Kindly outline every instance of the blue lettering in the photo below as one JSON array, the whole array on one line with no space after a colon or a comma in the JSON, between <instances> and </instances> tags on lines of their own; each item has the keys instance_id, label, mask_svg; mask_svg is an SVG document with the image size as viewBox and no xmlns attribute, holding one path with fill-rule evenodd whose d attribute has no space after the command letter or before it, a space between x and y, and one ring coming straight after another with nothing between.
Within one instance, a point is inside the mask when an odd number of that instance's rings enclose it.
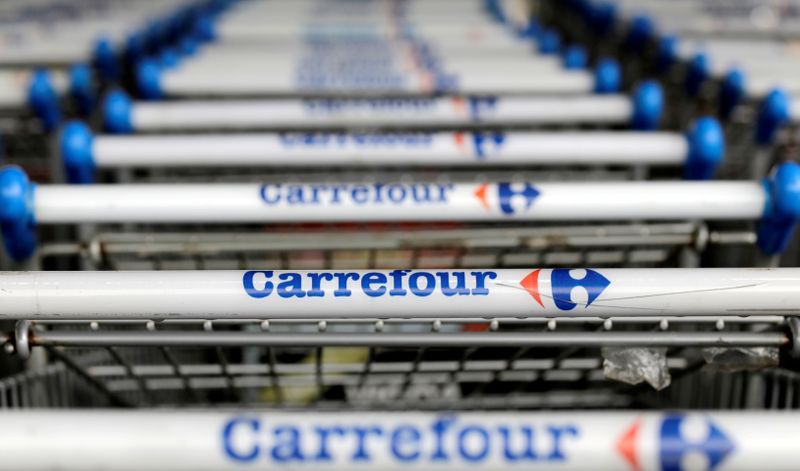
<instances>
[{"instance_id":1,"label":"blue lettering","mask_svg":"<svg viewBox=\"0 0 800 471\"><path fill-rule=\"evenodd\" d=\"M562 461L566 458L561 447L563 437L568 435L569 436L576 437L579 435L577 427L573 425L565 425L567 426L558 427L552 426L548 427L548 431L552 437L553 447L547 459L551 461Z\"/></svg>"},{"instance_id":2,"label":"blue lettering","mask_svg":"<svg viewBox=\"0 0 800 471\"><path fill-rule=\"evenodd\" d=\"M476 462L485 459L489 452L489 434L483 427L476 425L472 425L463 428L458 436L458 447L460 455L466 460L472 462ZM467 445L468 440L470 435L475 436L480 442L476 450L470 450Z\"/></svg>"},{"instance_id":3,"label":"blue lettering","mask_svg":"<svg viewBox=\"0 0 800 471\"><path fill-rule=\"evenodd\" d=\"M412 293L421 297L426 297L433 293L436 282L435 278L432 274L425 272L415 272L409 276L409 287ZM419 278L425 278L425 287L420 289L419 285Z\"/></svg>"},{"instance_id":4,"label":"blue lettering","mask_svg":"<svg viewBox=\"0 0 800 471\"><path fill-rule=\"evenodd\" d=\"M348 283L348 280L352 279L354 281L358 280L361 276L357 273L353 272L344 272L342 273L333 273L334 277L338 280L338 287L333 293L335 297L348 297L352 295L352 291L347 287Z\"/></svg>"},{"instance_id":5,"label":"blue lettering","mask_svg":"<svg viewBox=\"0 0 800 471\"><path fill-rule=\"evenodd\" d=\"M305 296L306 294L302 287L302 278L300 274L291 272L287 273L283 273L279 274L278 278L281 282L278 285L277 292L280 297L285 298L296 297L301 298Z\"/></svg>"},{"instance_id":6,"label":"blue lettering","mask_svg":"<svg viewBox=\"0 0 800 471\"><path fill-rule=\"evenodd\" d=\"M281 184L264 184L261 186L260 195L262 200L266 203L271 205L280 202L281 196L280 192L281 188ZM273 186L275 191L274 195L270 196L269 189Z\"/></svg>"},{"instance_id":7,"label":"blue lettering","mask_svg":"<svg viewBox=\"0 0 800 471\"><path fill-rule=\"evenodd\" d=\"M321 288L321 280L332 281L334 277L333 274L324 272L318 273L310 272L308 275L311 281L311 288L306 293L308 297L322 297L326 294Z\"/></svg>"},{"instance_id":8,"label":"blue lettering","mask_svg":"<svg viewBox=\"0 0 800 471\"><path fill-rule=\"evenodd\" d=\"M378 297L384 295L387 289L384 285L387 283L387 278L384 274L376 272L372 272L364 275L361 280L361 286L362 290L367 296L374 297ZM377 284L382 286L376 287L373 286Z\"/></svg>"},{"instance_id":9,"label":"blue lettering","mask_svg":"<svg viewBox=\"0 0 800 471\"><path fill-rule=\"evenodd\" d=\"M463 272L454 272L450 273L446 272L437 272L436 274L440 280L440 290L445 296L464 295L470 295L470 289L466 288L465 273ZM454 287L449 286L451 277L455 278L456 282Z\"/></svg>"},{"instance_id":10,"label":"blue lettering","mask_svg":"<svg viewBox=\"0 0 800 471\"><path fill-rule=\"evenodd\" d=\"M519 452L512 451L511 440L511 432L509 428L505 426L499 426L498 430L504 441L504 455L507 460L511 462L516 462L523 459L533 461L537 459L534 449L534 431L532 427L528 426L523 426L521 429L525 438L523 451Z\"/></svg>"},{"instance_id":11,"label":"blue lettering","mask_svg":"<svg viewBox=\"0 0 800 471\"><path fill-rule=\"evenodd\" d=\"M297 427L291 426L277 426L274 430L275 443L272 449L271 454L273 459L278 462L299 461L303 461L304 457L301 450L301 432Z\"/></svg>"},{"instance_id":12,"label":"blue lettering","mask_svg":"<svg viewBox=\"0 0 800 471\"><path fill-rule=\"evenodd\" d=\"M369 427L360 427L356 426L351 428L357 439L357 446L352 458L353 461L366 461L370 459L370 456L366 449L366 442L369 435L382 436L383 434L383 430L377 426Z\"/></svg>"},{"instance_id":13,"label":"blue lettering","mask_svg":"<svg viewBox=\"0 0 800 471\"><path fill-rule=\"evenodd\" d=\"M273 276L273 271L246 271L243 276L243 286L247 294L252 297L258 299L267 297L273 292L274 284L268 281L265 284L263 289L257 289L254 284L254 278L256 274L260 274L264 275L265 279L269 279Z\"/></svg>"},{"instance_id":14,"label":"blue lettering","mask_svg":"<svg viewBox=\"0 0 800 471\"><path fill-rule=\"evenodd\" d=\"M407 275L411 270L394 270L389 273L389 275L392 279L392 288L389 292L390 296L405 296L408 292L402 288L402 281L403 277Z\"/></svg>"},{"instance_id":15,"label":"blue lettering","mask_svg":"<svg viewBox=\"0 0 800 471\"><path fill-rule=\"evenodd\" d=\"M492 271L488 271L484 272L470 272L475 278L475 285L476 287L471 290L471 294L475 296L481 296L488 295L489 291L485 285L487 280L493 280L497 278L497 273Z\"/></svg>"},{"instance_id":16,"label":"blue lettering","mask_svg":"<svg viewBox=\"0 0 800 471\"><path fill-rule=\"evenodd\" d=\"M400 425L393 432L391 438L391 451L396 460L403 462L410 462L419 459L420 455L420 445L421 433L416 427L409 425Z\"/></svg>"},{"instance_id":17,"label":"blue lettering","mask_svg":"<svg viewBox=\"0 0 800 471\"><path fill-rule=\"evenodd\" d=\"M257 458L260 453L260 449L258 445L254 444L248 451L237 450L233 445L233 438L235 428L244 427L255 435L260 431L260 423L258 419L250 418L240 418L232 418L224 427L222 433L223 448L226 456L233 460L243 462L250 462Z\"/></svg>"},{"instance_id":18,"label":"blue lettering","mask_svg":"<svg viewBox=\"0 0 800 471\"><path fill-rule=\"evenodd\" d=\"M332 435L344 436L346 432L344 428L337 426L326 428L316 426L315 430L319 438L319 445L318 452L315 458L318 461L329 461L333 459L328 449L328 438Z\"/></svg>"}]
</instances>

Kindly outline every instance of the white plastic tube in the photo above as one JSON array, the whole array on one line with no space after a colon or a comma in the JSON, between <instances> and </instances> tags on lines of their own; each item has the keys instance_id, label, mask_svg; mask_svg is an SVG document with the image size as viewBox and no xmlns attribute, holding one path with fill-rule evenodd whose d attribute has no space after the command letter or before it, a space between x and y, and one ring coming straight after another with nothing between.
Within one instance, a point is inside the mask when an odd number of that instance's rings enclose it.
<instances>
[{"instance_id":1,"label":"white plastic tube","mask_svg":"<svg viewBox=\"0 0 800 471\"><path fill-rule=\"evenodd\" d=\"M416 468L506 470L512 467L592 471L632 469L646 471L683 468L681 463L719 463L727 471L750 471L755 469L794 470L800 457L800 450L794 443L800 418L795 412L695 412L668 414L648 412L595 412L505 413L457 412L446 414L415 412L351 412L333 413L329 412L181 411L52 411L4 412L0 440L0 452L8 469L23 471L63 470L130 471L219 471L249 469L352 469L358 467L387 470Z\"/></svg>"},{"instance_id":2,"label":"white plastic tube","mask_svg":"<svg viewBox=\"0 0 800 471\"><path fill-rule=\"evenodd\" d=\"M564 165L576 164L595 165L682 165L686 160L689 148L686 136L674 133L592 132L426 133L397 133L383 134L315 133L111 136L101 135L94 138L92 152L97 168L220 167L250 166L255 167L306 167L316 165L377 166L479 166Z\"/></svg>"},{"instance_id":3,"label":"white plastic tube","mask_svg":"<svg viewBox=\"0 0 800 471\"><path fill-rule=\"evenodd\" d=\"M165 318L256 319L380 318L517 317L692 316L706 315L725 316L797 315L800 311L800 269L483 269L474 268L458 270L235 271L79 272L6 272L0 275L0 319L161 319Z\"/></svg>"},{"instance_id":4,"label":"white plastic tube","mask_svg":"<svg viewBox=\"0 0 800 471\"><path fill-rule=\"evenodd\" d=\"M727 220L758 219L764 211L766 194L760 182L675 182L475 183L328 183L310 184L297 183L241 184L158 184L81 186L59 185L37 185L33 195L34 218L39 224L92 222L215 223L342 221L483 221L528 220L576 221L591 220L679 220L688 219Z\"/></svg>"}]
</instances>

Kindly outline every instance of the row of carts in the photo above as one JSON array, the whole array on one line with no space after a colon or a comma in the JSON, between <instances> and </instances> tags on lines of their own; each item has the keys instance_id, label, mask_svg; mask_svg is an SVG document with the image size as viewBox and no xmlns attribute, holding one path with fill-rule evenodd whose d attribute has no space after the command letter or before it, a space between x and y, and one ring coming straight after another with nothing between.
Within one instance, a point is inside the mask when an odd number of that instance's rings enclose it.
<instances>
[{"instance_id":1,"label":"row of carts","mask_svg":"<svg viewBox=\"0 0 800 471\"><path fill-rule=\"evenodd\" d=\"M0 168L0 227L3 245L0 304L0 469L33 470L423 469L796 470L800 387L800 252L794 232L800 213L800 165L797 160L800 113L800 3L790 0L73 0L8 0L0 5L0 130L6 165Z\"/></svg>"}]
</instances>

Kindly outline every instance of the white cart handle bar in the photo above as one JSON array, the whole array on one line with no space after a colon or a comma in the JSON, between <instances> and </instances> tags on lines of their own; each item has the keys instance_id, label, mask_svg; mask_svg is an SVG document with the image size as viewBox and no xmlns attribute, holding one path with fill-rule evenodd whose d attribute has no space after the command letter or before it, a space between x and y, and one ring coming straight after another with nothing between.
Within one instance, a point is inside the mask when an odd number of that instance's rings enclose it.
<instances>
[{"instance_id":1,"label":"white cart handle bar","mask_svg":"<svg viewBox=\"0 0 800 471\"><path fill-rule=\"evenodd\" d=\"M528 268L520 269L280 271L274 270L229 271L156 271L6 272L0 275L0 320L21 320L284 319L435 318L513 318L662 316L771 316L800 314L800 268L758 269L558 269Z\"/></svg>"},{"instance_id":2,"label":"white cart handle bar","mask_svg":"<svg viewBox=\"0 0 800 471\"><path fill-rule=\"evenodd\" d=\"M121 223L241 223L453 221L474 222L533 221L664 220L759 220L758 245L767 254L779 253L784 249L800 214L800 164L783 163L765 182L732 181L580 182L561 183L501 182L473 183L320 183L52 185L34 185L19 167L10 166L0 170L0 220L6 248L14 259L24 260L36 250L36 224Z\"/></svg>"},{"instance_id":3,"label":"white cart handle bar","mask_svg":"<svg viewBox=\"0 0 800 471\"><path fill-rule=\"evenodd\" d=\"M414 466L422 469L505 470L515 467L592 471L617 470L677 470L694 458L729 471L794 470L800 460L800 450L792 438L797 436L800 417L796 412L694 412L680 413L630 412L455 412L444 414L420 412L357 412L155 411L53 411L13 411L3 413L4 426L0 431L0 449L6 468L21 471L65 470L137 471L141 470L200 471L237 471L243 469L357 469L406 470Z\"/></svg>"},{"instance_id":4,"label":"white cart handle bar","mask_svg":"<svg viewBox=\"0 0 800 471\"><path fill-rule=\"evenodd\" d=\"M59 137L61 157L70 183L93 183L96 169L135 168L303 167L332 166L367 167L382 166L403 167L556 166L575 165L684 166L684 177L691 179L710 179L724 156L724 138L721 126L712 118L699 118L685 135L675 133L609 132L510 132L494 131L454 132L418 131L381 133L367 132L360 133L306 132L248 134L95 136L84 123L75 121L66 126Z\"/></svg>"},{"instance_id":5,"label":"white cart handle bar","mask_svg":"<svg viewBox=\"0 0 800 471\"><path fill-rule=\"evenodd\" d=\"M663 92L656 82L642 82L630 97L622 94L563 96L487 96L431 97L333 98L254 100L194 100L167 102L134 102L122 91L116 89L107 95L102 106L104 129L111 133L160 132L180 130L223 130L353 128L458 128L481 125L512 125L541 126L591 124L604 125L626 125L638 130L651 130L658 127L663 107Z\"/></svg>"}]
</instances>

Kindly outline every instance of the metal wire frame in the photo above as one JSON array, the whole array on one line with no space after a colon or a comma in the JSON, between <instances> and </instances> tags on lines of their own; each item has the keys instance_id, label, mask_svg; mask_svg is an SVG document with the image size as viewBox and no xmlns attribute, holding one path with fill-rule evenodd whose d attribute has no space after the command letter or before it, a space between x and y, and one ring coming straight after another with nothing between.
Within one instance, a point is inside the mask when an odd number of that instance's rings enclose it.
<instances>
[{"instance_id":1,"label":"metal wire frame","mask_svg":"<svg viewBox=\"0 0 800 471\"><path fill-rule=\"evenodd\" d=\"M94 234L76 242L52 242L44 244L38 254L45 268L61 268L67 260L78 258L86 268L123 270L138 269L247 269L251 268L298 269L445 268L482 266L505 267L538 266L626 266L635 267L686 266L684 256L702 253L709 244L751 250L756 236L749 230L710 231L704 224L693 222L661 224L638 223L566 226L490 224L338 224L330 225L256 226L246 228L172 227L96 228Z\"/></svg>"},{"instance_id":2,"label":"metal wire frame","mask_svg":"<svg viewBox=\"0 0 800 471\"><path fill-rule=\"evenodd\" d=\"M701 356L706 346L746 352L780 349L787 358L793 346L793 334L783 317L751 318L742 317L577 319L451 319L407 320L401 319L333 320L213 321L209 320L72 322L54 321L21 324L31 347L46 348L52 358L64 365L94 391L99 404L122 406L222 406L352 408L386 409L399 408L449 408L632 407L648 400L690 406L692 388L681 396L653 395L645 388L608 381L604 378L603 359L598 347L664 349L674 383L706 363ZM6 350L23 350L19 336L9 335Z\"/></svg>"}]
</instances>

